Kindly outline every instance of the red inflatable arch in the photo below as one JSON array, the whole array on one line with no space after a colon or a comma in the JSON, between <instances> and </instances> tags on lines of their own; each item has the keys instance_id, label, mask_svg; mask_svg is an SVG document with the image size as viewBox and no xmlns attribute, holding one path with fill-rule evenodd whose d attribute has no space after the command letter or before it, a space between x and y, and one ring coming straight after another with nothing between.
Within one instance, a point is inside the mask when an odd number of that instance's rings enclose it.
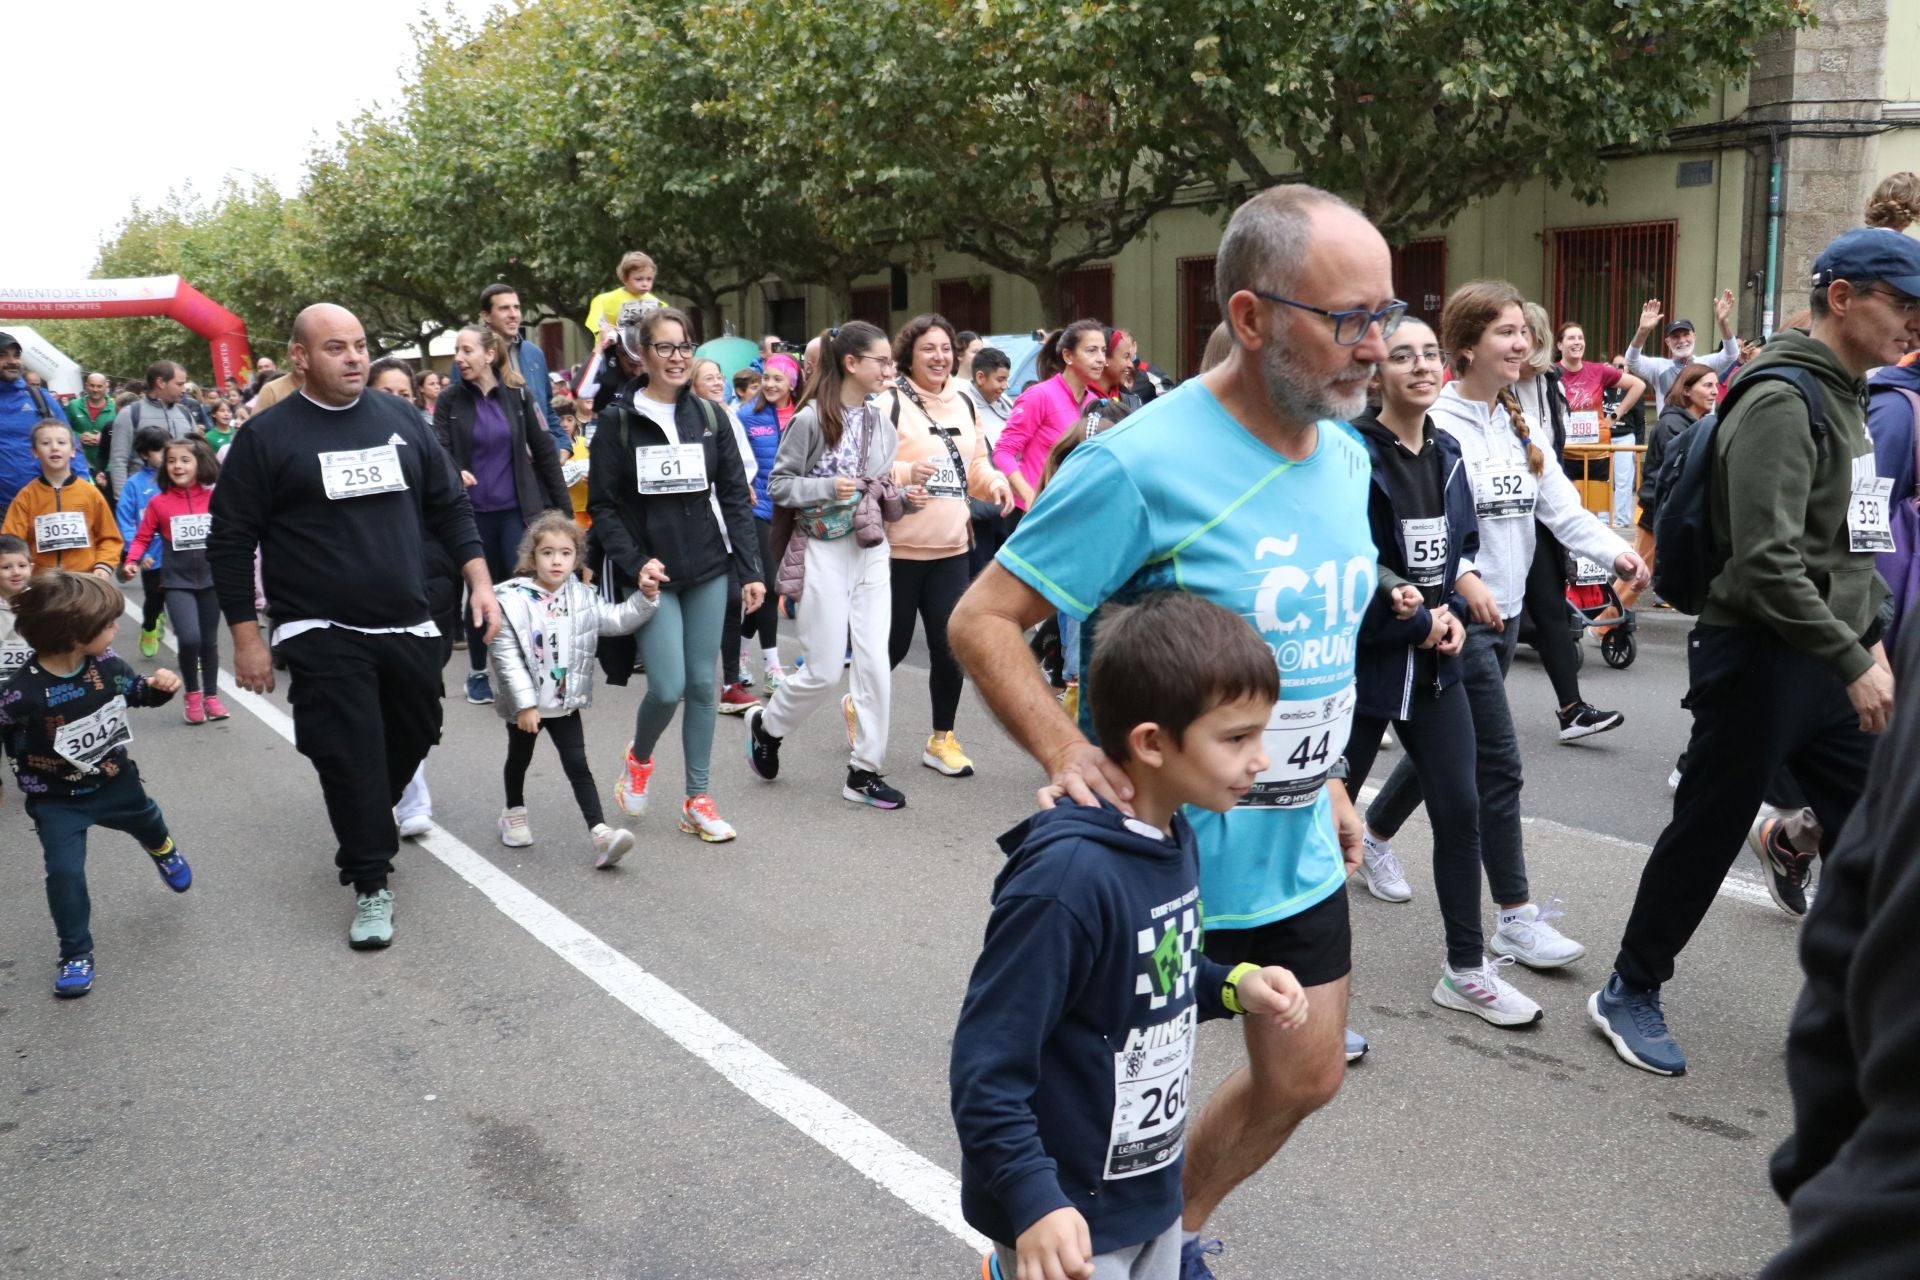
<instances>
[{"instance_id":1,"label":"red inflatable arch","mask_svg":"<svg viewBox=\"0 0 1920 1280\"><path fill-rule=\"evenodd\" d=\"M251 357L244 321L175 275L149 277L91 280L69 285L19 287L0 284L0 319L72 319L162 316L177 321L210 342L215 387L225 386L229 380L244 384L251 375Z\"/></svg>"}]
</instances>

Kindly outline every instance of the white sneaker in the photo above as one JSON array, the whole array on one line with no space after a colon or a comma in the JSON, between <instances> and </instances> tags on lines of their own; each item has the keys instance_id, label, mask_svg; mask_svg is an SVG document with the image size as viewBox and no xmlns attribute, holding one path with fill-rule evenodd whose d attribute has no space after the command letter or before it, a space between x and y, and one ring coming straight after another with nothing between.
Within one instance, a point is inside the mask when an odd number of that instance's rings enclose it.
<instances>
[{"instance_id":1,"label":"white sneaker","mask_svg":"<svg viewBox=\"0 0 1920 1280\"><path fill-rule=\"evenodd\" d=\"M740 663L739 667L740 677L739 682L743 687L750 688L755 687L755 678L752 673L750 665L751 650L748 644L743 641L740 652Z\"/></svg>"},{"instance_id":2,"label":"white sneaker","mask_svg":"<svg viewBox=\"0 0 1920 1280\"><path fill-rule=\"evenodd\" d=\"M1545 909L1530 903L1521 908L1518 918L1498 929L1489 943L1495 956L1510 957L1532 969L1542 970L1562 967L1586 955L1585 946L1564 936L1550 921L1564 915L1558 899L1549 899Z\"/></svg>"},{"instance_id":3,"label":"white sneaker","mask_svg":"<svg viewBox=\"0 0 1920 1280\"><path fill-rule=\"evenodd\" d=\"M1397 744L1391 729L1383 730L1381 742L1381 749L1394 749Z\"/></svg>"},{"instance_id":4,"label":"white sneaker","mask_svg":"<svg viewBox=\"0 0 1920 1280\"><path fill-rule=\"evenodd\" d=\"M1682 777L1682 771L1676 766L1669 774L1667 781L1670 790L1677 790Z\"/></svg>"},{"instance_id":5,"label":"white sneaker","mask_svg":"<svg viewBox=\"0 0 1920 1280\"><path fill-rule=\"evenodd\" d=\"M604 869L616 865L633 847L634 839L630 830L610 828L605 822L591 828L591 840L595 855L594 867Z\"/></svg>"},{"instance_id":6,"label":"white sneaker","mask_svg":"<svg viewBox=\"0 0 1920 1280\"><path fill-rule=\"evenodd\" d=\"M1363 847L1362 876L1367 889L1375 897L1388 902L1403 903L1411 900L1413 892L1388 841L1378 839L1370 831L1364 835Z\"/></svg>"},{"instance_id":7,"label":"white sneaker","mask_svg":"<svg viewBox=\"0 0 1920 1280\"><path fill-rule=\"evenodd\" d=\"M416 839L426 835L431 831L433 824L431 814L417 814L398 819L398 834L401 839Z\"/></svg>"},{"instance_id":8,"label":"white sneaker","mask_svg":"<svg viewBox=\"0 0 1920 1280\"><path fill-rule=\"evenodd\" d=\"M534 842L527 816L527 809L523 806L503 808L498 820L501 843L507 847L517 848L530 846Z\"/></svg>"},{"instance_id":9,"label":"white sneaker","mask_svg":"<svg viewBox=\"0 0 1920 1280\"><path fill-rule=\"evenodd\" d=\"M1543 1015L1542 1007L1501 978L1499 970L1514 963L1513 957L1504 956L1496 960L1484 962L1480 967L1463 972L1455 971L1450 964L1443 965L1443 974L1432 993L1433 1002L1445 1008L1471 1013L1493 1025L1506 1027L1528 1025L1541 1020Z\"/></svg>"}]
</instances>

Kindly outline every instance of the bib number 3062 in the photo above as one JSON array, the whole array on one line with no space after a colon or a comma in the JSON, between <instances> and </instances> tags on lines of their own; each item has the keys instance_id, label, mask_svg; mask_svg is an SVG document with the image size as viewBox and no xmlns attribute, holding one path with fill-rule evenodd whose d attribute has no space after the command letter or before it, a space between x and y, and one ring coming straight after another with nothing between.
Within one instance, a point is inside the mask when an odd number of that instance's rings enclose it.
<instances>
[{"instance_id":1,"label":"bib number 3062","mask_svg":"<svg viewBox=\"0 0 1920 1280\"><path fill-rule=\"evenodd\" d=\"M408 490L408 485L398 457L396 446L390 443L370 449L322 452L319 457L326 496L332 501Z\"/></svg>"}]
</instances>

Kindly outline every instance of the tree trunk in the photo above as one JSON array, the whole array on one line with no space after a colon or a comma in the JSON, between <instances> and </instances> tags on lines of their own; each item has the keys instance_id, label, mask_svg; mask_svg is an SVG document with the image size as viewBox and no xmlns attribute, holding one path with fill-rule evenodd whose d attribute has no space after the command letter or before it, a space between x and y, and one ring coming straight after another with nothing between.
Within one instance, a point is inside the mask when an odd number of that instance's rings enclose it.
<instances>
[{"instance_id":1,"label":"tree trunk","mask_svg":"<svg viewBox=\"0 0 1920 1280\"><path fill-rule=\"evenodd\" d=\"M1058 329L1071 319L1066 314L1066 281L1069 273L1057 270L1034 270L1029 276L1039 296L1043 326L1049 329Z\"/></svg>"}]
</instances>

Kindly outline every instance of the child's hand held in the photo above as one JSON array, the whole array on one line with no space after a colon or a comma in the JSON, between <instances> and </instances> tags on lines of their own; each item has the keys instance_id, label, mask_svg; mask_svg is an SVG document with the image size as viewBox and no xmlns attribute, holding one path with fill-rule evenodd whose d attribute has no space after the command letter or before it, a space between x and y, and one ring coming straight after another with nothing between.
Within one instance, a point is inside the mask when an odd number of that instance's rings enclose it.
<instances>
[{"instance_id":1,"label":"child's hand held","mask_svg":"<svg viewBox=\"0 0 1920 1280\"><path fill-rule=\"evenodd\" d=\"M523 733L534 734L539 731L541 718L537 708L528 708L518 712L515 718L516 727Z\"/></svg>"},{"instance_id":2,"label":"child's hand held","mask_svg":"<svg viewBox=\"0 0 1920 1280\"><path fill-rule=\"evenodd\" d=\"M1308 999L1298 980L1290 970L1280 966L1266 966L1243 977L1237 985L1237 996L1242 1008L1250 1013L1274 1018L1283 1028L1294 1028L1304 1024L1308 1010Z\"/></svg>"},{"instance_id":3,"label":"child's hand held","mask_svg":"<svg viewBox=\"0 0 1920 1280\"><path fill-rule=\"evenodd\" d=\"M1063 1207L1045 1215L1020 1234L1016 1242L1017 1280L1089 1280L1094 1274L1090 1233L1085 1219L1072 1207Z\"/></svg>"},{"instance_id":4,"label":"child's hand held","mask_svg":"<svg viewBox=\"0 0 1920 1280\"><path fill-rule=\"evenodd\" d=\"M170 693L178 691L181 686L181 679L175 672L164 668L155 672L148 680L151 685L162 692Z\"/></svg>"}]
</instances>

